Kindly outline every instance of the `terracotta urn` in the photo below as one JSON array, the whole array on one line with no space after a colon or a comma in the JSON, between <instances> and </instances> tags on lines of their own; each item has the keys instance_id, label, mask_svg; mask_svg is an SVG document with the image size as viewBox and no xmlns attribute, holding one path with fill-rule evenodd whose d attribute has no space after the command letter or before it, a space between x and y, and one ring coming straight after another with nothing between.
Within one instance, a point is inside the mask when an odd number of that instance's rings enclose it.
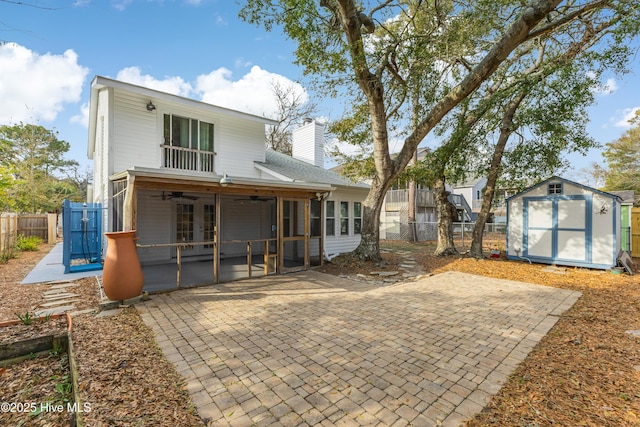
<instances>
[{"instance_id":1,"label":"terracotta urn","mask_svg":"<svg viewBox=\"0 0 640 427\"><path fill-rule=\"evenodd\" d=\"M107 238L107 251L103 268L102 282L105 294L111 301L119 301L135 297L141 295L144 282L144 279L135 243L135 230L131 231L113 232L104 233Z\"/></svg>"}]
</instances>

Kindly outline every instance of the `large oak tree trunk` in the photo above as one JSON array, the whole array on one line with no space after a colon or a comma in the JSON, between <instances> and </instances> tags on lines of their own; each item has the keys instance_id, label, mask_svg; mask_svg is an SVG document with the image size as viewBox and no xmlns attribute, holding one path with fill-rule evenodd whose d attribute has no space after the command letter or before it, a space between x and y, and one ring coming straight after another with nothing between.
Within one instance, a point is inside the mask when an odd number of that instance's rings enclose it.
<instances>
[{"instance_id":1,"label":"large oak tree trunk","mask_svg":"<svg viewBox=\"0 0 640 427\"><path fill-rule=\"evenodd\" d=\"M416 197L417 185L415 180L411 178L408 185L408 214L409 236L409 240L415 243L418 239L417 237L416 216ZM410 165L415 165L417 162L417 150L416 150L411 160Z\"/></svg>"},{"instance_id":2,"label":"large oak tree trunk","mask_svg":"<svg viewBox=\"0 0 640 427\"><path fill-rule=\"evenodd\" d=\"M448 199L449 192L446 191L444 178L438 178L434 184L434 193L436 205L437 219L437 246L434 252L434 256L446 256L458 254L453 238L453 222L456 209Z\"/></svg>"},{"instance_id":3,"label":"large oak tree trunk","mask_svg":"<svg viewBox=\"0 0 640 427\"><path fill-rule=\"evenodd\" d=\"M498 179L504 151L507 142L514 129L513 119L516 111L522 101L525 97L525 93L520 93L517 97L510 102L507 106L502 120L500 134L493 154L491 163L487 178L487 183L484 191L481 210L477 216L472 234L472 243L469 255L478 258L483 258L483 253L482 249L484 228L490 213L495 193L496 183Z\"/></svg>"},{"instance_id":4,"label":"large oak tree trunk","mask_svg":"<svg viewBox=\"0 0 640 427\"><path fill-rule=\"evenodd\" d=\"M356 256L363 260L369 260L375 262L381 261L380 250L380 232L379 228L380 222L380 214L385 194L389 185L382 185L376 179L371 185L369 193L362 205L362 216L361 241L355 252Z\"/></svg>"}]
</instances>

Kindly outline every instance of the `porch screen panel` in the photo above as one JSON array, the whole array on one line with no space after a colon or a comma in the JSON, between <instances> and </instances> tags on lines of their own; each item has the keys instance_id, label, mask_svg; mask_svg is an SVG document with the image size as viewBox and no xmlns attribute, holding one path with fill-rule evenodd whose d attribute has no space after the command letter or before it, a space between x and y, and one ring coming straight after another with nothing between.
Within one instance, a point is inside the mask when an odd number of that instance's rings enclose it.
<instances>
[{"instance_id":1,"label":"porch screen panel","mask_svg":"<svg viewBox=\"0 0 640 427\"><path fill-rule=\"evenodd\" d=\"M191 204L176 204L176 242L192 242L194 238L194 206ZM189 247L187 249L191 249L194 247Z\"/></svg>"},{"instance_id":2,"label":"porch screen panel","mask_svg":"<svg viewBox=\"0 0 640 427\"><path fill-rule=\"evenodd\" d=\"M321 212L322 202L315 199L311 199L310 204L310 234L309 247L310 265L315 266L321 265L321 251L320 251L322 239L322 223Z\"/></svg>"},{"instance_id":3,"label":"porch screen panel","mask_svg":"<svg viewBox=\"0 0 640 427\"><path fill-rule=\"evenodd\" d=\"M124 180L113 182L113 189L112 218L112 231L123 231L123 223L124 203L125 193L127 186L127 182L128 181Z\"/></svg>"},{"instance_id":4,"label":"porch screen panel","mask_svg":"<svg viewBox=\"0 0 640 427\"><path fill-rule=\"evenodd\" d=\"M203 237L204 241L213 241L215 233L215 205L211 204L205 204L203 207ZM204 248L209 249L213 249L213 244L204 245Z\"/></svg>"}]
</instances>

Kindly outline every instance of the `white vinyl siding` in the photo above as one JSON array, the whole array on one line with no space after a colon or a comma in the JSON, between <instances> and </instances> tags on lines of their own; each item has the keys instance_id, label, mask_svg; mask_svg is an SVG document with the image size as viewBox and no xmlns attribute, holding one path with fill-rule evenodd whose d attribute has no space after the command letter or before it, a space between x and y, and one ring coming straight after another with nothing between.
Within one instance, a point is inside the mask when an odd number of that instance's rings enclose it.
<instances>
[{"instance_id":1,"label":"white vinyl siding","mask_svg":"<svg viewBox=\"0 0 640 427\"><path fill-rule=\"evenodd\" d=\"M119 91L114 91L113 122L112 152L114 157L111 173L115 173L138 166L138 167L159 168L160 146L162 141L157 134L156 120L158 115L156 111L148 112L145 106L148 101L139 96Z\"/></svg>"},{"instance_id":2,"label":"white vinyl siding","mask_svg":"<svg viewBox=\"0 0 640 427\"><path fill-rule=\"evenodd\" d=\"M353 217L350 210L349 219L349 235L339 235L339 228L336 231L336 235L332 236L327 233L325 228L325 254L329 256L336 254L351 252L356 249L360 242L361 238L361 234L354 234ZM347 202L349 205L349 209L352 209L353 203L362 201L366 195L366 189L360 190L343 189L341 188L333 192L330 199L326 202L334 201L336 209L336 226L339 226L339 210L340 202Z\"/></svg>"},{"instance_id":3,"label":"white vinyl siding","mask_svg":"<svg viewBox=\"0 0 640 427\"><path fill-rule=\"evenodd\" d=\"M107 176L135 167L160 169L162 164L163 126L163 114L173 114L198 120L214 125L215 157L215 170L217 175L221 175L225 172L232 177L260 178L260 174L254 166L255 161L263 162L265 158L264 149L264 124L257 122L244 120L240 117L228 116L218 113L214 114L193 108L189 108L177 103L153 101L157 108L154 112L147 111L145 107L149 100L143 96L115 89L113 104L113 122L110 127L113 131L110 150L113 155L112 165L108 166ZM183 171L185 175L200 175L203 173ZM101 95L100 103L107 102Z\"/></svg>"}]
</instances>

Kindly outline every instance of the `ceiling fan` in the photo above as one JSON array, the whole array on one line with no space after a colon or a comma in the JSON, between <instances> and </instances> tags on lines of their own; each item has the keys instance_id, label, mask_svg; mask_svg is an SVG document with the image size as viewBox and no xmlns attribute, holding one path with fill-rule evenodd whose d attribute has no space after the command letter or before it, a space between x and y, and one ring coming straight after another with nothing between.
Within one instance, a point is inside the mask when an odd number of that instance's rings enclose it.
<instances>
[{"instance_id":1,"label":"ceiling fan","mask_svg":"<svg viewBox=\"0 0 640 427\"><path fill-rule=\"evenodd\" d=\"M173 191L168 193L168 194L163 191L161 195L153 196L151 197L161 197L163 201L164 200L178 199L197 200L200 198L196 196L186 195L182 192L178 191Z\"/></svg>"},{"instance_id":2,"label":"ceiling fan","mask_svg":"<svg viewBox=\"0 0 640 427\"><path fill-rule=\"evenodd\" d=\"M265 202L275 200L272 198L262 198L256 195L252 195L247 197L249 198L242 198L234 199L234 201L241 201L260 202Z\"/></svg>"}]
</instances>

